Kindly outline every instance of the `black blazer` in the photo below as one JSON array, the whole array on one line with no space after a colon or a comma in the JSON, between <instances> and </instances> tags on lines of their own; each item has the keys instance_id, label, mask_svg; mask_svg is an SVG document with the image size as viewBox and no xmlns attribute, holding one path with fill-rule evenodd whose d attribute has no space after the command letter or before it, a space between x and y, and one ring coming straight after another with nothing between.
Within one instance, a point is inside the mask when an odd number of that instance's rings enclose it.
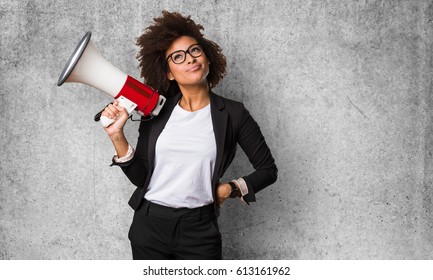
<instances>
[{"instance_id":1,"label":"black blazer","mask_svg":"<svg viewBox=\"0 0 433 280\"><path fill-rule=\"evenodd\" d=\"M256 200L254 194L276 181L278 171L273 158L258 125L249 113L242 103L227 99L210 92L211 102L211 114L216 141L217 151L214 174L212 180L212 189L216 208L216 186L235 156L237 142L244 151L256 171L243 177L248 187L248 194L242 198L247 202L252 202ZM150 121L140 123L139 136L134 157L128 162L118 164L113 161L113 165L119 165L130 180L137 188L129 201L129 205L136 211L144 197L153 172L155 156L155 147L157 139L164 128L175 106L181 98L180 93L172 97L168 98L159 115Z\"/></svg>"}]
</instances>

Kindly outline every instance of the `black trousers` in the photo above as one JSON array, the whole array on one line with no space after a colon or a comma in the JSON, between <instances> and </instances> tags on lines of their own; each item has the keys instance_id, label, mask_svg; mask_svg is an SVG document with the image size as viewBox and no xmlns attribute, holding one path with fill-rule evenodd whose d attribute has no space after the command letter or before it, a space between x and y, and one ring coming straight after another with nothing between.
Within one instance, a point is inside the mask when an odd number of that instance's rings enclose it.
<instances>
[{"instance_id":1,"label":"black trousers","mask_svg":"<svg viewBox=\"0 0 433 280\"><path fill-rule=\"evenodd\" d=\"M128 236L131 243L133 258L135 260L148 260L152 259L156 260L175 259L195 260L210 259L222 259L222 248L221 237L213 205L205 206L193 209L183 208L172 208L163 206L144 200L139 209L136 210Z\"/></svg>"}]
</instances>

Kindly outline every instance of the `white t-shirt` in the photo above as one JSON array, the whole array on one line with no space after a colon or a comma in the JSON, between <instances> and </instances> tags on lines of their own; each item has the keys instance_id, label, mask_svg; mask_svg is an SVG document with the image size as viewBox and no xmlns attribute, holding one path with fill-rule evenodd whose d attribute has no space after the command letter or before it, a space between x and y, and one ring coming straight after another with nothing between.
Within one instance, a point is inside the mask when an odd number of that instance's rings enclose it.
<instances>
[{"instance_id":1,"label":"white t-shirt","mask_svg":"<svg viewBox=\"0 0 433 280\"><path fill-rule=\"evenodd\" d=\"M157 140L155 154L155 167L145 197L148 201L165 206L176 208L186 207L187 208L194 208L207 205L213 202L212 190L212 179L215 165L216 155L216 144L210 109L210 105L194 112L190 112L183 109L177 104L172 113L164 129Z\"/></svg>"}]
</instances>

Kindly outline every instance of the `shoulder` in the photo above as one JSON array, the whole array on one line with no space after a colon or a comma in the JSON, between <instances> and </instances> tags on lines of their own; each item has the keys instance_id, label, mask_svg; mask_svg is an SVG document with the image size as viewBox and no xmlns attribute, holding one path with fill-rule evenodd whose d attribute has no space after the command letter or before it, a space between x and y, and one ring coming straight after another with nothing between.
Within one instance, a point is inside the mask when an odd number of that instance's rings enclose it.
<instances>
[{"instance_id":1,"label":"shoulder","mask_svg":"<svg viewBox=\"0 0 433 280\"><path fill-rule=\"evenodd\" d=\"M246 123L247 124L254 121L248 110L247 110L242 102L223 97L213 93L212 95L212 102L214 102L214 107L221 112L228 115L228 122L234 130L236 134L237 133L242 130L243 126L244 128Z\"/></svg>"},{"instance_id":2,"label":"shoulder","mask_svg":"<svg viewBox=\"0 0 433 280\"><path fill-rule=\"evenodd\" d=\"M247 110L242 102L231 99L224 97L221 96L212 92L212 96L211 94L213 100L219 108L227 112L231 115L235 114L236 115L249 114Z\"/></svg>"}]
</instances>

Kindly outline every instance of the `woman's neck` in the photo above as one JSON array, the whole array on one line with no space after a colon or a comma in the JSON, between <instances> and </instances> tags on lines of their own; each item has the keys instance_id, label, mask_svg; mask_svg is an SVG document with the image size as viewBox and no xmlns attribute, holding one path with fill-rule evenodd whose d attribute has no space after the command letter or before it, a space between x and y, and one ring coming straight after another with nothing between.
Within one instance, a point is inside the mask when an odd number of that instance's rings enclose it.
<instances>
[{"instance_id":1,"label":"woman's neck","mask_svg":"<svg viewBox=\"0 0 433 280\"><path fill-rule=\"evenodd\" d=\"M180 87L182 95L182 96L179 102L179 106L183 109L191 112L199 110L203 108L209 104L210 103L210 99L209 90L208 86L206 84L206 87Z\"/></svg>"}]
</instances>

